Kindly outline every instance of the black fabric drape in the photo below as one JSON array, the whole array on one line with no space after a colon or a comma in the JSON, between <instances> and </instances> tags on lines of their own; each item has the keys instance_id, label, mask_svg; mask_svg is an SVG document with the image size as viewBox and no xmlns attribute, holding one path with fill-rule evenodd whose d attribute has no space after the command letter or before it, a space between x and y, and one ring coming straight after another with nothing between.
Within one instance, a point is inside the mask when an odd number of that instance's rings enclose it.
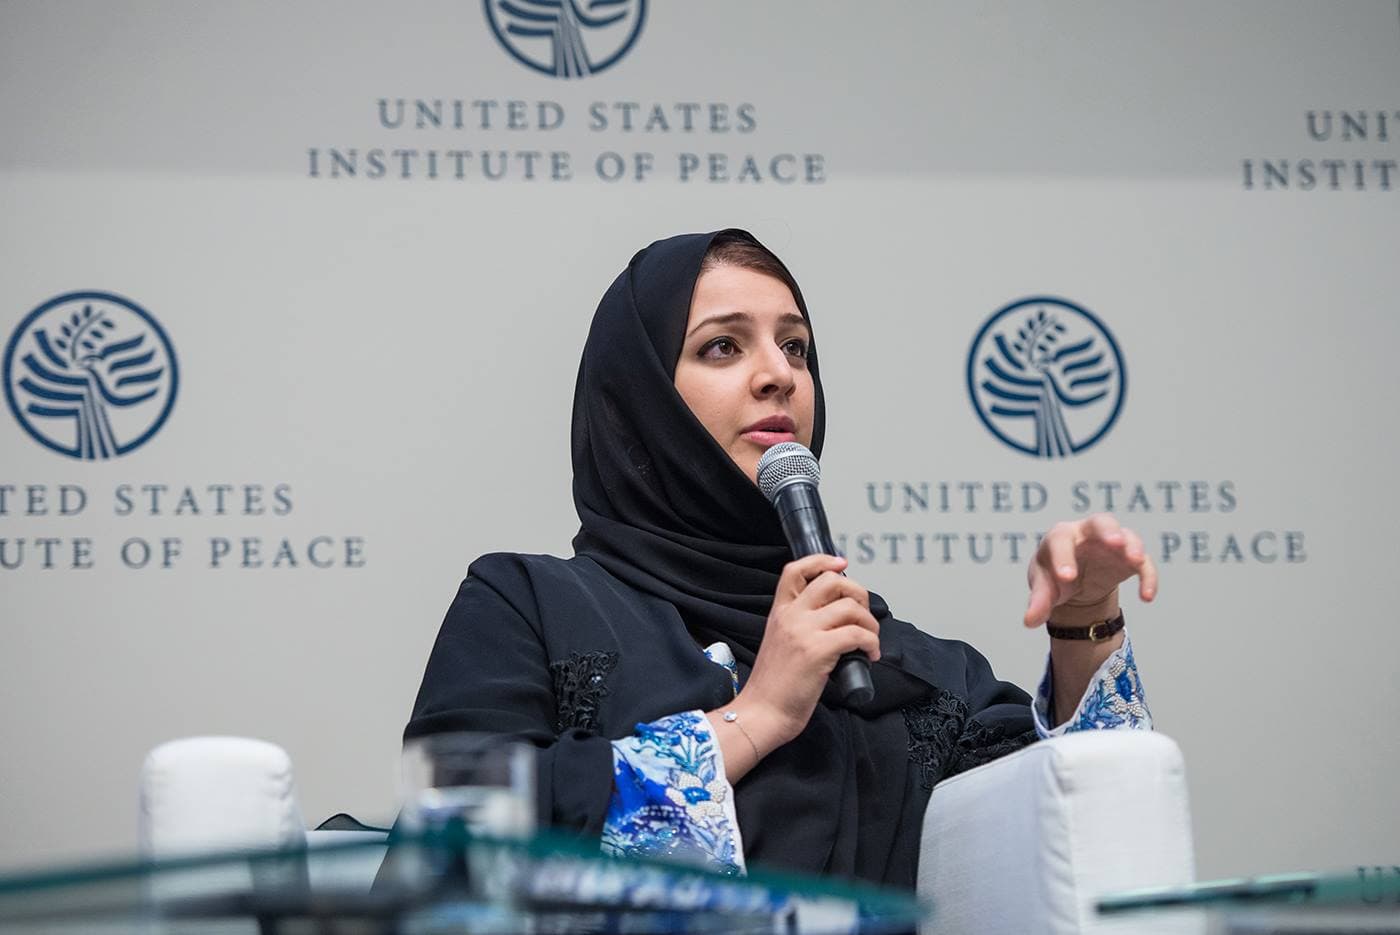
<instances>
[{"instance_id":1,"label":"black fabric drape","mask_svg":"<svg viewBox=\"0 0 1400 935\"><path fill-rule=\"evenodd\" d=\"M538 737L550 758L577 756L597 778L601 753L589 737L624 737L637 722L696 707L713 708L727 700L727 687L698 647L720 639L732 646L744 681L757 654L778 576L790 556L773 509L686 406L672 384L695 284L715 232L663 239L638 253L605 294L595 314L580 365L574 403L572 443L574 498L581 522L573 561L523 556L492 556L475 564L443 626L406 735L483 726L493 720L538 733L560 725L556 667L573 658L615 659L589 731L564 734L557 745ZM885 601L872 593L871 608L881 624L881 661L873 666L875 700L857 709L846 709L829 688L801 736L763 759L736 787L736 808L748 860L785 868L845 875L906 886L913 884L922 814L932 782L991 753L1025 743L1031 724L1026 693L995 679L983 658L964 643L935 639L891 615ZM589 779L563 814L559 802L545 803L556 822L593 829L607 806L601 779ZM807 352L817 401L812 450L820 455L826 427L816 341ZM529 707L528 725L510 712ZM727 231L728 236L755 242L745 231ZM793 294L802 315L809 317L804 298ZM463 685L475 673L485 685Z\"/></svg>"}]
</instances>

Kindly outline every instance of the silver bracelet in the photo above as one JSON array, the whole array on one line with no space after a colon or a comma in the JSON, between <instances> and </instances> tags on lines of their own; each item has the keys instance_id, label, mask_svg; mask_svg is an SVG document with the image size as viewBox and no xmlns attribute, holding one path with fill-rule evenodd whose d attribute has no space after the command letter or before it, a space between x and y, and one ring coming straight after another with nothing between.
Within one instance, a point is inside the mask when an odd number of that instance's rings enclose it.
<instances>
[{"instance_id":1,"label":"silver bracelet","mask_svg":"<svg viewBox=\"0 0 1400 935\"><path fill-rule=\"evenodd\" d=\"M749 743L755 754L756 762L761 761L762 757L756 744L747 731L739 721L739 716L737 712L730 710L725 712L720 716L724 722L732 724L737 727Z\"/></svg>"}]
</instances>

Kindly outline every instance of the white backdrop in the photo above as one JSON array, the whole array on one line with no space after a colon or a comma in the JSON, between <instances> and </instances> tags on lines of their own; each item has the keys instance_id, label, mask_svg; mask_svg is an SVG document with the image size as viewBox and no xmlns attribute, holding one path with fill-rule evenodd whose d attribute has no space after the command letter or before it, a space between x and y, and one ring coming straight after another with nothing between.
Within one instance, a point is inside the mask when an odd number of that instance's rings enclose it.
<instances>
[{"instance_id":1,"label":"white backdrop","mask_svg":"<svg viewBox=\"0 0 1400 935\"><path fill-rule=\"evenodd\" d=\"M232 733L273 739L291 751L308 819L346 809L371 822L392 816L398 739L439 621L469 560L486 550L566 551L576 525L568 485L568 416L578 354L596 299L637 247L671 233L738 225L752 230L791 265L813 309L830 404L824 497L863 582L928 631L974 641L1006 676L1030 687L1043 665L1044 636L1020 628L1025 573L1003 533L1034 533L1107 504L1147 537L1163 570L1159 601L1126 609L1157 725L1186 751L1201 875L1393 863L1400 833L1393 579L1397 452L1393 437L1394 250L1400 230L1400 11L1395 2L1126 4L650 3L636 39L612 67L586 78L558 79L526 68L493 35L483 3L11 3L0 7L0 340L32 340L31 311L71 291L115 293L145 310L170 336L180 375L171 414L148 441L120 457L82 461L39 444L26 405L22 354L6 374L13 405L0 419L0 866L18 866L134 847L136 771L147 748L183 734ZM1098 442L1067 458L1037 459L998 441L975 412L964 378L973 338L998 309L1030 296L1058 296L1092 311L1116 339L1128 378L1121 414ZM1045 489L1043 509L1019 509L1023 483ZM600 153L626 167L616 182L598 177ZM447 125L415 128L418 100ZM927 510L901 496L905 485L932 491ZM481 152L507 173L484 179Z\"/></svg>"}]
</instances>

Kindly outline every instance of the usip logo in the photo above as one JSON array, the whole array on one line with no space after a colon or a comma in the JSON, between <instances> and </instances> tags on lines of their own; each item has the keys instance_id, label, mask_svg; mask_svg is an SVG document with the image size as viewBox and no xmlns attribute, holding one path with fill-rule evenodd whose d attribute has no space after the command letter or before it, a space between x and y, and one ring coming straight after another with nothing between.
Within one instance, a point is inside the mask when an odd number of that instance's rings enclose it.
<instances>
[{"instance_id":1,"label":"usip logo","mask_svg":"<svg viewBox=\"0 0 1400 935\"><path fill-rule=\"evenodd\" d=\"M1014 449L1036 457L1061 458L1083 451L1099 441L1115 422L1121 410L1126 389L1126 372L1118 345L1104 324L1088 310L1060 298L1037 297L1019 300L998 311L983 326L973 341L967 364L967 385L976 414L996 437Z\"/></svg>"},{"instance_id":2,"label":"usip logo","mask_svg":"<svg viewBox=\"0 0 1400 935\"><path fill-rule=\"evenodd\" d=\"M604 71L622 58L634 45L643 27L646 11L646 0L484 0L486 16L497 39L515 59L533 70L558 78L578 78Z\"/></svg>"},{"instance_id":3,"label":"usip logo","mask_svg":"<svg viewBox=\"0 0 1400 935\"><path fill-rule=\"evenodd\" d=\"M162 426L174 405L178 383L178 370L174 351L163 329L148 313L127 299L103 292L73 292L51 299L28 314L14 331L6 347L3 362L3 384L9 408L24 429L41 444L64 455L83 460L105 459L127 454L148 441Z\"/></svg>"}]
</instances>

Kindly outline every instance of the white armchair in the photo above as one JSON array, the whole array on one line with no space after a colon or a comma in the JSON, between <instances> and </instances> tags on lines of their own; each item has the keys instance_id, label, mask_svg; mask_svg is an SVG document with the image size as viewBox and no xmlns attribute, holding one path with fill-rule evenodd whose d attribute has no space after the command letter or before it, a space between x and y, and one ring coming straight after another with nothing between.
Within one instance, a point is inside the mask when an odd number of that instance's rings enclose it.
<instances>
[{"instance_id":1,"label":"white armchair","mask_svg":"<svg viewBox=\"0 0 1400 935\"><path fill-rule=\"evenodd\" d=\"M1192 842L1183 763L1177 744L1161 734L1131 730L1075 733L1038 744L938 784L931 797L923 829L918 890L936 912L923 935L998 932L1033 933L1151 932L1149 920L1099 921L1093 909L1096 896L1116 890L1191 882L1193 875ZM310 847L366 832L306 832L296 800L289 757L276 745L239 738L192 738L163 744L148 756L141 780L141 837L146 854L158 857L198 848L273 847L306 842ZM316 861L313 849L308 868L311 885L370 886L381 855L377 852L362 861ZM1179 918L1162 931L1182 931Z\"/></svg>"},{"instance_id":2,"label":"white armchair","mask_svg":"<svg viewBox=\"0 0 1400 935\"><path fill-rule=\"evenodd\" d=\"M296 796L291 760L281 747L264 741L234 737L192 737L161 744L149 753L141 771L139 830L143 855L159 858L201 851L308 847L307 878L312 888L333 886L370 888L387 847L368 847L318 860L315 849L322 845L347 841L384 842L387 836L379 832L345 831L307 831Z\"/></svg>"},{"instance_id":3,"label":"white armchair","mask_svg":"<svg viewBox=\"0 0 1400 935\"><path fill-rule=\"evenodd\" d=\"M1093 904L1101 894L1147 886L1185 884L1194 880L1193 848L1184 767L1179 747L1165 735L1146 731L1085 731L1047 740L938 784L931 797L923 827L918 890L934 906L934 918L925 928L926 935L997 932L1064 934L1196 930L1198 919L1175 916L1163 922L1140 916L1114 920L1098 920Z\"/></svg>"}]
</instances>

